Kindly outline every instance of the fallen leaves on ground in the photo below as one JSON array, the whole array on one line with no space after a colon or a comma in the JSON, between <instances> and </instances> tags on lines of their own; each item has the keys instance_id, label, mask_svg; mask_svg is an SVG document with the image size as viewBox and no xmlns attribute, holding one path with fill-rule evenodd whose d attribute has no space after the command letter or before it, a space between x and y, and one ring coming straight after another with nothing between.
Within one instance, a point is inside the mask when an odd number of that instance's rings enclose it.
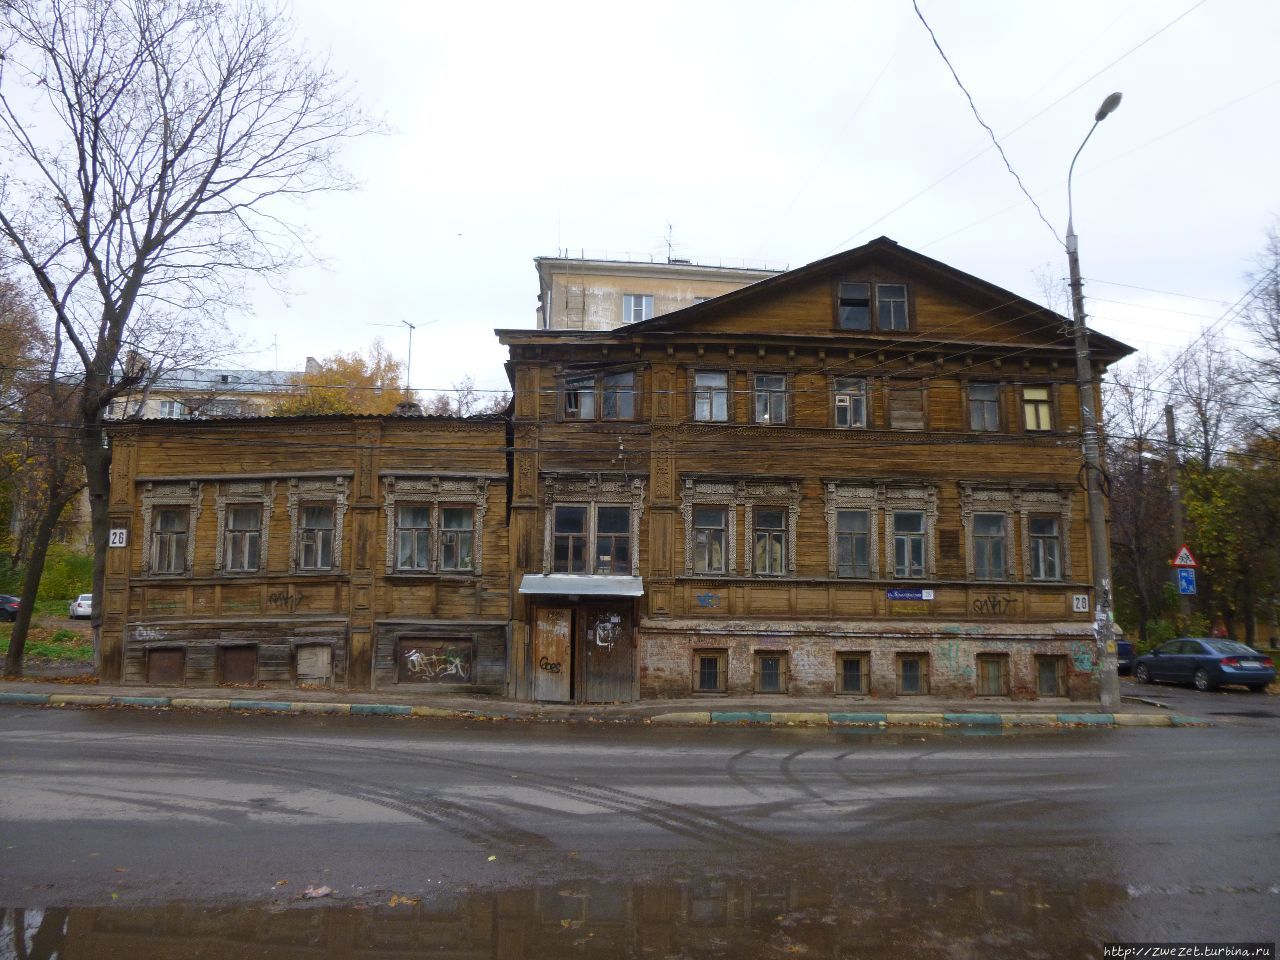
<instances>
[{"instance_id":1,"label":"fallen leaves on ground","mask_svg":"<svg viewBox=\"0 0 1280 960\"><path fill-rule=\"evenodd\" d=\"M304 890L303 897L308 899L328 897L333 893L332 887L322 885L320 886L309 886Z\"/></svg>"}]
</instances>

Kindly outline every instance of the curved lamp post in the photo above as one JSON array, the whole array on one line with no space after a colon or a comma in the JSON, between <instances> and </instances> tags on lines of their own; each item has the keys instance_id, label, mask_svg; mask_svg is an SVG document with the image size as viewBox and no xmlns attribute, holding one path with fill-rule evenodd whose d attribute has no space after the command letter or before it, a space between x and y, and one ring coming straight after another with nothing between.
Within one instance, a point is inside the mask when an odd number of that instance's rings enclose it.
<instances>
[{"instance_id":1,"label":"curved lamp post","mask_svg":"<svg viewBox=\"0 0 1280 960\"><path fill-rule=\"evenodd\" d=\"M1117 91L1107 97L1096 112L1094 122L1072 159L1067 181L1069 215L1065 242L1069 263L1077 379L1082 421L1082 445L1086 469L1092 569L1094 592L1094 634L1097 651L1101 705L1104 710L1113 711L1120 705L1112 610L1111 573L1104 493L1102 487L1102 469L1094 381L1091 364L1078 253L1078 239L1074 231L1071 187L1075 163L1099 123L1119 106L1123 95Z\"/></svg>"}]
</instances>

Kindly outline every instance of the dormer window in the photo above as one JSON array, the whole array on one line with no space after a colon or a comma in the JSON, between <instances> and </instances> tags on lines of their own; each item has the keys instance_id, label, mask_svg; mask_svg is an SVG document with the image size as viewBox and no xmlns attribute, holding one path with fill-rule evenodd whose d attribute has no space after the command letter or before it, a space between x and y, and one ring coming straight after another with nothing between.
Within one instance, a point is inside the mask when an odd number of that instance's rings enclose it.
<instances>
[{"instance_id":1,"label":"dormer window","mask_svg":"<svg viewBox=\"0 0 1280 960\"><path fill-rule=\"evenodd\" d=\"M881 332L906 332L910 330L909 306L907 285L899 283L874 283L866 281L845 281L838 284L835 321L837 329L852 331L872 331L874 318L874 329Z\"/></svg>"}]
</instances>

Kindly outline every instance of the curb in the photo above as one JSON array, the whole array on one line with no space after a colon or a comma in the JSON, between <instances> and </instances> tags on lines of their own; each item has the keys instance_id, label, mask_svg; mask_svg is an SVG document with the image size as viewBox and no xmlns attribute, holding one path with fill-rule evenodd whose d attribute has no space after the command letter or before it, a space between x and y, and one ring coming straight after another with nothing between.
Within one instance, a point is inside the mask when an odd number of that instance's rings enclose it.
<instances>
[{"instance_id":1,"label":"curb","mask_svg":"<svg viewBox=\"0 0 1280 960\"><path fill-rule=\"evenodd\" d=\"M1004 728L1205 727L1213 725L1203 719L1176 714L1090 713L922 713L745 711L672 712L648 717L618 717L618 721L665 726L795 726L818 727L987 729L992 731ZM491 720L514 719L550 722L599 722L594 716L572 717L511 717L506 714L432 707L423 705L276 701L271 700L0 692L0 704L58 707L93 707L170 708L205 711L241 711L294 715L386 716L462 720Z\"/></svg>"}]
</instances>

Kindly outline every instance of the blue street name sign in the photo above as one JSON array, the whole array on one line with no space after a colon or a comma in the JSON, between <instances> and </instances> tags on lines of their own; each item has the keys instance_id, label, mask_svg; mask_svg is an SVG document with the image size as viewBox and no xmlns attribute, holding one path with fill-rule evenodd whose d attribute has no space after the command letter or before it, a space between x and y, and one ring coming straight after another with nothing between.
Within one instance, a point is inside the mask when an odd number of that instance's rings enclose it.
<instances>
[{"instance_id":1,"label":"blue street name sign","mask_svg":"<svg viewBox=\"0 0 1280 960\"><path fill-rule=\"evenodd\" d=\"M1197 593L1196 584L1196 572L1194 568L1177 568L1177 575L1178 591L1180 595L1194 595Z\"/></svg>"},{"instance_id":2,"label":"blue street name sign","mask_svg":"<svg viewBox=\"0 0 1280 960\"><path fill-rule=\"evenodd\" d=\"M934 591L930 589L908 588L892 588L886 590L886 599L893 601L909 601L930 600L934 600Z\"/></svg>"}]
</instances>

